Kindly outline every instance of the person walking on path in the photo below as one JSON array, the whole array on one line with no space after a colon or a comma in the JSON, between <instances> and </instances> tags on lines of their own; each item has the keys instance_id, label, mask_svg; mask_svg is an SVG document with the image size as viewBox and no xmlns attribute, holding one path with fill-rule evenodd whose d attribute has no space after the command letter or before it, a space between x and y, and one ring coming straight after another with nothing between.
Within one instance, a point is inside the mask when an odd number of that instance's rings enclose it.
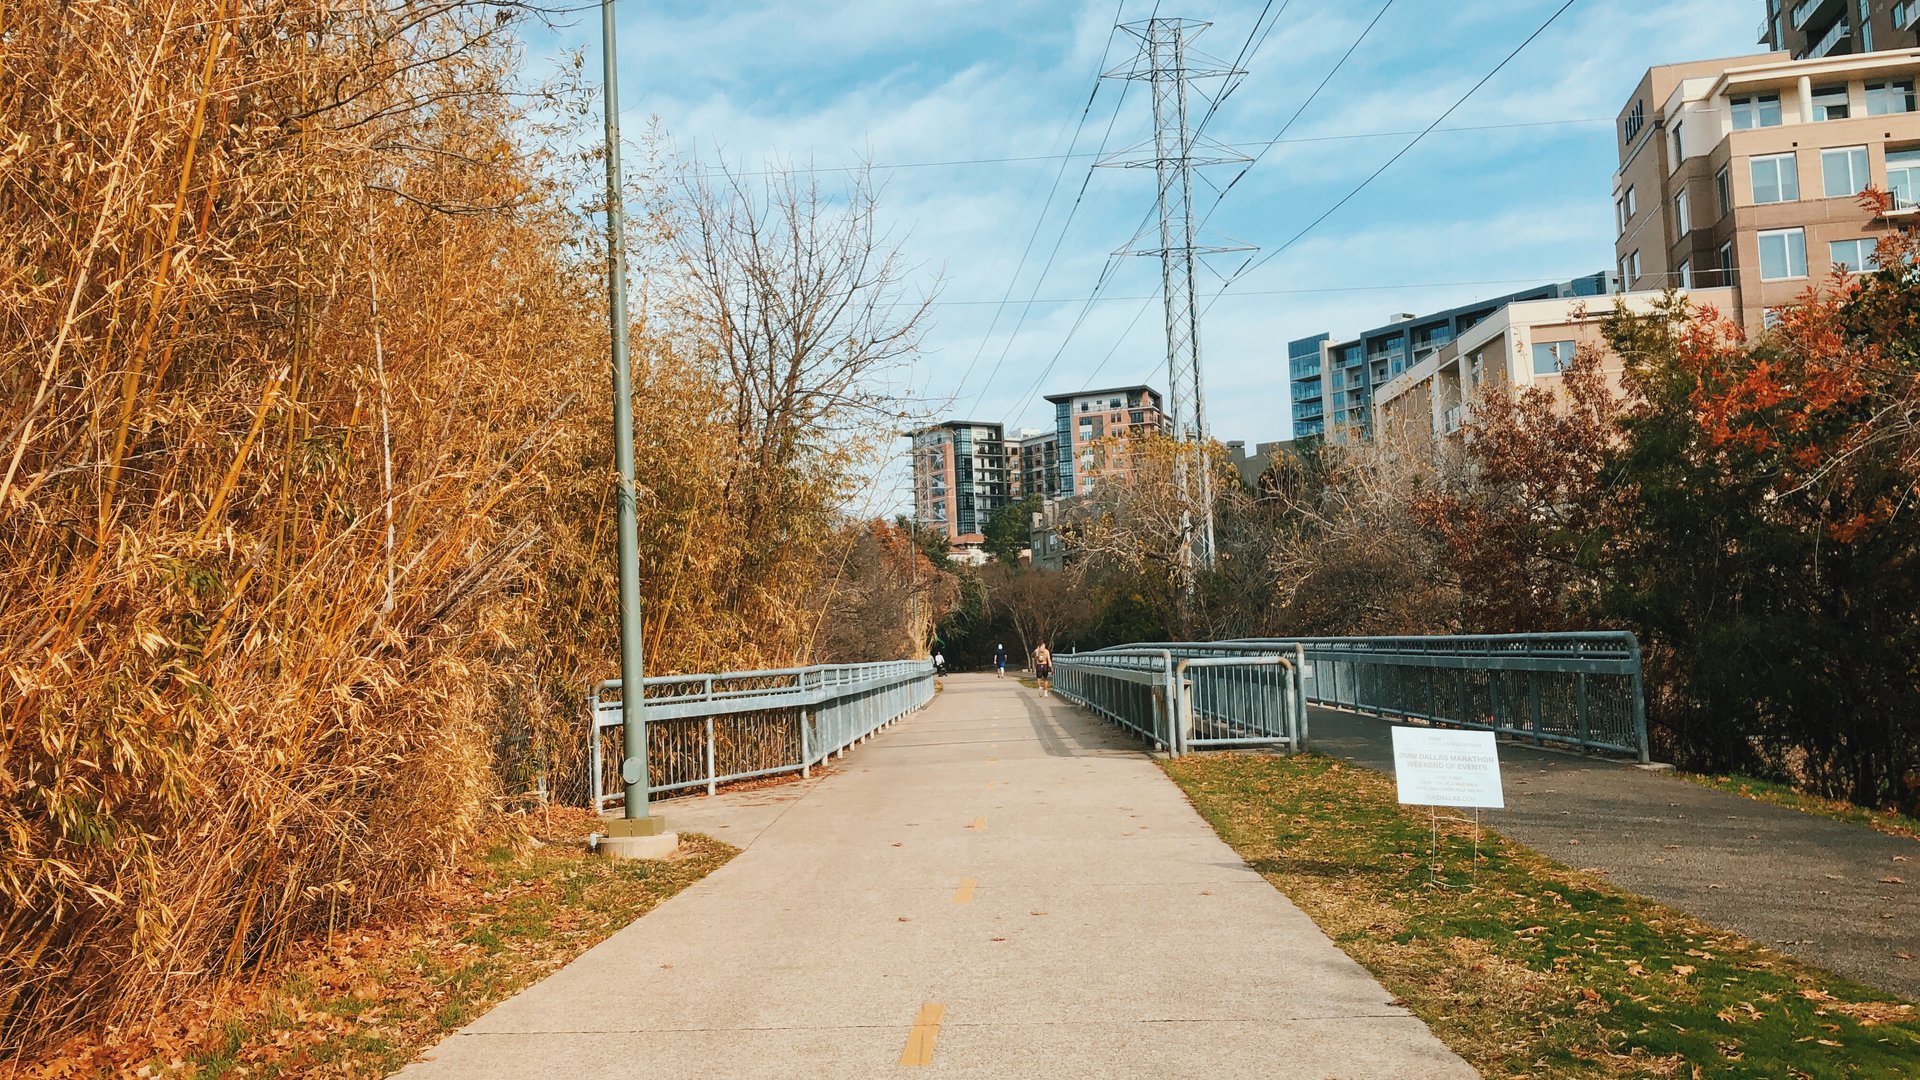
<instances>
[{"instance_id":1,"label":"person walking on path","mask_svg":"<svg viewBox=\"0 0 1920 1080\"><path fill-rule=\"evenodd\" d=\"M1003 678L1006 670L1007 656L1004 644L997 644L994 655L994 664L997 678Z\"/></svg>"},{"instance_id":2,"label":"person walking on path","mask_svg":"<svg viewBox=\"0 0 1920 1080\"><path fill-rule=\"evenodd\" d=\"M1043 697L1050 696L1052 668L1051 653L1048 647L1043 643L1038 646L1033 654L1033 660L1036 679L1039 684Z\"/></svg>"}]
</instances>

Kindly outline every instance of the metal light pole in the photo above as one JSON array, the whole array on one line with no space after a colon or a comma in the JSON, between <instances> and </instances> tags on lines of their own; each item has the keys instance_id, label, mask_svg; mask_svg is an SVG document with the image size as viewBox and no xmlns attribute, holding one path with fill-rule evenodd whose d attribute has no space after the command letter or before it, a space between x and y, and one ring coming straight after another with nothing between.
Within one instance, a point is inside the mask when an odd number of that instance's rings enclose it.
<instances>
[{"instance_id":1,"label":"metal light pole","mask_svg":"<svg viewBox=\"0 0 1920 1080\"><path fill-rule=\"evenodd\" d=\"M629 365L627 295L622 172L618 112L616 32L613 0L602 0L607 190L608 274L615 458L619 486L617 495L621 693L623 724L624 819L608 827L614 853L633 857L671 854L671 845L662 852L660 841L641 839L666 836L663 821L648 814L647 738L645 724L632 406Z\"/></svg>"}]
</instances>

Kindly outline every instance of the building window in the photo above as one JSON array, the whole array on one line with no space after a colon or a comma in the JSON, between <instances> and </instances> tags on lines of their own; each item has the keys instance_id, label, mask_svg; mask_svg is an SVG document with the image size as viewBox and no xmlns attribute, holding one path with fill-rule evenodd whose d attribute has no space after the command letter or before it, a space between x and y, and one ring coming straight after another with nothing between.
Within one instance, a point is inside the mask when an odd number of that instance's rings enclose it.
<instances>
[{"instance_id":1,"label":"building window","mask_svg":"<svg viewBox=\"0 0 1920 1080\"><path fill-rule=\"evenodd\" d=\"M1763 309L1763 328L1769 330L1775 329L1781 324L1781 309L1777 307L1768 307Z\"/></svg>"},{"instance_id":2,"label":"building window","mask_svg":"<svg viewBox=\"0 0 1920 1080\"><path fill-rule=\"evenodd\" d=\"M1859 0L1858 4L1859 24L1862 35L1862 52L1874 52L1870 7L1870 0Z\"/></svg>"},{"instance_id":3,"label":"building window","mask_svg":"<svg viewBox=\"0 0 1920 1080\"><path fill-rule=\"evenodd\" d=\"M1628 273L1629 262L1627 256L1622 256L1619 261L1618 285L1621 291L1626 291L1630 284Z\"/></svg>"},{"instance_id":4,"label":"building window","mask_svg":"<svg viewBox=\"0 0 1920 1080\"><path fill-rule=\"evenodd\" d=\"M1888 179L1888 192L1893 196L1895 208L1909 208L1920 204L1920 148L1895 151L1889 151L1886 156Z\"/></svg>"},{"instance_id":5,"label":"building window","mask_svg":"<svg viewBox=\"0 0 1920 1080\"><path fill-rule=\"evenodd\" d=\"M1893 5L1891 12L1891 21L1895 30L1906 30L1911 28L1917 16L1920 16L1920 0L1902 0Z\"/></svg>"},{"instance_id":6,"label":"building window","mask_svg":"<svg viewBox=\"0 0 1920 1080\"><path fill-rule=\"evenodd\" d=\"M1734 280L1735 265L1734 256L1734 246L1732 241L1728 241L1721 246L1718 253L1718 268L1721 275L1721 286L1733 285Z\"/></svg>"},{"instance_id":7,"label":"building window","mask_svg":"<svg viewBox=\"0 0 1920 1080\"><path fill-rule=\"evenodd\" d=\"M1681 120L1676 119L1672 126L1672 153L1673 161L1672 168L1676 168L1685 158L1684 142L1682 136L1683 124Z\"/></svg>"},{"instance_id":8,"label":"building window","mask_svg":"<svg viewBox=\"0 0 1920 1080\"><path fill-rule=\"evenodd\" d=\"M1816 121L1847 119L1849 115L1848 89L1844 84L1837 86L1815 87L1812 94L1813 114Z\"/></svg>"},{"instance_id":9,"label":"building window","mask_svg":"<svg viewBox=\"0 0 1920 1080\"><path fill-rule=\"evenodd\" d=\"M1741 130L1762 127L1778 126L1783 122L1779 93L1773 93L1736 97L1730 100L1734 129Z\"/></svg>"},{"instance_id":10,"label":"building window","mask_svg":"<svg viewBox=\"0 0 1920 1080\"><path fill-rule=\"evenodd\" d=\"M1560 341L1536 342L1532 345L1533 371L1535 375L1555 375L1565 371L1572 363L1576 350L1576 343L1570 340Z\"/></svg>"},{"instance_id":11,"label":"building window","mask_svg":"<svg viewBox=\"0 0 1920 1080\"><path fill-rule=\"evenodd\" d=\"M1794 201L1799 198L1796 156L1792 153L1751 158L1750 162L1753 200L1757 204L1769 204Z\"/></svg>"},{"instance_id":12,"label":"building window","mask_svg":"<svg viewBox=\"0 0 1920 1080\"><path fill-rule=\"evenodd\" d=\"M1630 186L1627 190L1625 196L1626 212L1629 219L1637 214L1637 207L1636 192L1634 187Z\"/></svg>"},{"instance_id":13,"label":"building window","mask_svg":"<svg viewBox=\"0 0 1920 1080\"><path fill-rule=\"evenodd\" d=\"M1824 195L1829 198L1850 197L1870 186L1866 146L1824 149L1821 154Z\"/></svg>"},{"instance_id":14,"label":"building window","mask_svg":"<svg viewBox=\"0 0 1920 1080\"><path fill-rule=\"evenodd\" d=\"M1875 259L1878 239L1868 238L1830 242L1830 259L1833 264L1845 268L1848 272L1857 273L1878 268Z\"/></svg>"},{"instance_id":15,"label":"building window","mask_svg":"<svg viewBox=\"0 0 1920 1080\"><path fill-rule=\"evenodd\" d=\"M1915 95L1914 82L1909 79L1865 83L1866 112L1870 116L1875 116L1915 112Z\"/></svg>"},{"instance_id":16,"label":"building window","mask_svg":"<svg viewBox=\"0 0 1920 1080\"><path fill-rule=\"evenodd\" d=\"M1690 221L1688 192L1683 189L1677 193L1674 199L1675 223L1678 236L1683 236L1690 231Z\"/></svg>"},{"instance_id":17,"label":"building window","mask_svg":"<svg viewBox=\"0 0 1920 1080\"><path fill-rule=\"evenodd\" d=\"M1617 235L1623 235L1627 232L1628 218L1625 196L1616 200Z\"/></svg>"},{"instance_id":18,"label":"building window","mask_svg":"<svg viewBox=\"0 0 1920 1080\"><path fill-rule=\"evenodd\" d=\"M1693 287L1690 264L1690 260L1682 260L1678 265L1676 272L1676 278L1681 289L1689 289Z\"/></svg>"},{"instance_id":19,"label":"building window","mask_svg":"<svg viewBox=\"0 0 1920 1080\"><path fill-rule=\"evenodd\" d=\"M1623 122L1623 137L1625 144L1631 145L1644 124L1643 102L1636 101L1631 110Z\"/></svg>"},{"instance_id":20,"label":"building window","mask_svg":"<svg viewBox=\"0 0 1920 1080\"><path fill-rule=\"evenodd\" d=\"M1807 277L1806 252L1804 230L1800 228L1759 232L1760 277L1764 281Z\"/></svg>"},{"instance_id":21,"label":"building window","mask_svg":"<svg viewBox=\"0 0 1920 1080\"><path fill-rule=\"evenodd\" d=\"M1733 205L1729 167L1723 166L1716 174L1715 181L1719 216L1723 217L1732 211Z\"/></svg>"},{"instance_id":22,"label":"building window","mask_svg":"<svg viewBox=\"0 0 1920 1080\"><path fill-rule=\"evenodd\" d=\"M1642 265L1640 252L1637 250L1630 254L1628 261L1628 266L1631 280L1637 281L1642 275Z\"/></svg>"}]
</instances>

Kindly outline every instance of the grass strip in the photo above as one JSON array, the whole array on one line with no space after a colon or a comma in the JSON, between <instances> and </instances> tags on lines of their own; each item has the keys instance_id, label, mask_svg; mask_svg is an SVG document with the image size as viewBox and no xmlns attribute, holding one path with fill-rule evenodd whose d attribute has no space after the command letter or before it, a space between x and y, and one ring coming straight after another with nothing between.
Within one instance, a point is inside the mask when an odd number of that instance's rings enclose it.
<instances>
[{"instance_id":1,"label":"grass strip","mask_svg":"<svg viewBox=\"0 0 1920 1080\"><path fill-rule=\"evenodd\" d=\"M1492 833L1483 833L1475 887L1449 890L1429 881L1429 811L1399 806L1391 777L1314 755L1209 754L1165 762L1166 770L1219 835L1431 1027L1438 1037L1486 1076L1910 1078L1920 1069L1920 1009L1865 986L1775 953L1737 934L1716 930L1663 905L1626 893ZM1466 879L1471 866L1470 825L1443 829L1440 864L1453 878Z\"/></svg>"},{"instance_id":2,"label":"grass strip","mask_svg":"<svg viewBox=\"0 0 1920 1080\"><path fill-rule=\"evenodd\" d=\"M1681 772L1677 775L1703 786L1807 813L1865 826L1887 834L1920 840L1920 821L1891 811L1875 811L1849 802L1828 799L1801 791L1789 785L1740 775L1718 775Z\"/></svg>"},{"instance_id":3,"label":"grass strip","mask_svg":"<svg viewBox=\"0 0 1920 1080\"><path fill-rule=\"evenodd\" d=\"M668 861L619 861L586 852L583 840L599 819L583 809L525 817L525 827L502 830L443 887L405 915L297 946L274 976L223 988L136 1031L109 1032L70 1044L28 1075L55 1079L135 1075L220 1080L237 1077L379 1077L395 1071L431 1045L501 1001L561 966L732 858L737 849L702 835L682 834L680 855Z\"/></svg>"}]
</instances>

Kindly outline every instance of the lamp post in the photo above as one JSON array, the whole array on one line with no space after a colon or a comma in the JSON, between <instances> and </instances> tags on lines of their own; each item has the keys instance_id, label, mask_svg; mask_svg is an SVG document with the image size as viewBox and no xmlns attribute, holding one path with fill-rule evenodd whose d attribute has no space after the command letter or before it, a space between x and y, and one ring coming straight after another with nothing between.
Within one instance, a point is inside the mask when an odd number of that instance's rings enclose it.
<instances>
[{"instance_id":1,"label":"lamp post","mask_svg":"<svg viewBox=\"0 0 1920 1080\"><path fill-rule=\"evenodd\" d=\"M617 508L617 551L619 584L620 657L623 740L624 819L610 823L604 844L614 856L629 858L660 858L677 849L677 835L665 831L664 822L648 813L647 736L645 724L632 406L629 363L624 211L618 111L616 29L613 0L602 0L604 91L607 180L607 248L615 462L618 475Z\"/></svg>"}]
</instances>

